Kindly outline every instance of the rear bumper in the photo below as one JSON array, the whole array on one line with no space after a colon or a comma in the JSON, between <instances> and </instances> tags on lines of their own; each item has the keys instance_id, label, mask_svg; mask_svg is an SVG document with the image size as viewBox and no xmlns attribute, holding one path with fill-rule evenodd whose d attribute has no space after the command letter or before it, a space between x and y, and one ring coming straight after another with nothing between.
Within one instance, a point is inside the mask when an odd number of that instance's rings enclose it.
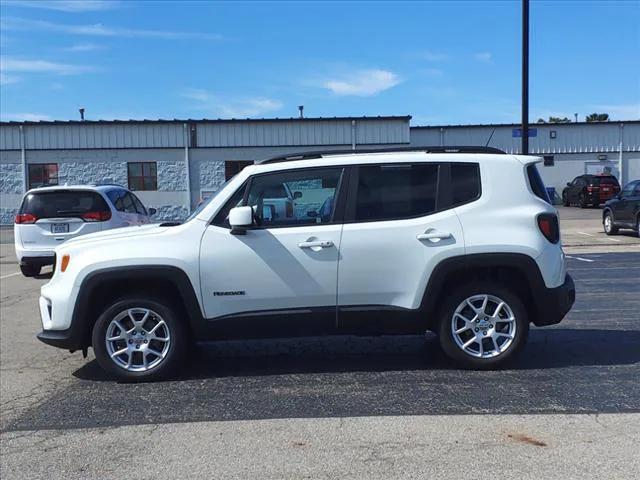
<instances>
[{"instance_id":1,"label":"rear bumper","mask_svg":"<svg viewBox=\"0 0 640 480\"><path fill-rule=\"evenodd\" d=\"M545 326L560 323L572 307L575 301L575 285L571 276L567 274L564 282L561 286L554 288L545 288L544 290L537 292L535 300L537 309L537 317L533 323L537 326Z\"/></svg>"}]
</instances>

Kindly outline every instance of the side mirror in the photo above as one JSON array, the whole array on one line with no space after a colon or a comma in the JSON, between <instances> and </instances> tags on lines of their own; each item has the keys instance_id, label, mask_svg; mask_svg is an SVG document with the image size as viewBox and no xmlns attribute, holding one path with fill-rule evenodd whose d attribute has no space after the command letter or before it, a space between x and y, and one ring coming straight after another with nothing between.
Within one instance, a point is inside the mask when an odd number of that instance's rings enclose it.
<instances>
[{"instance_id":1,"label":"side mirror","mask_svg":"<svg viewBox=\"0 0 640 480\"><path fill-rule=\"evenodd\" d=\"M298 199L302 197L302 192L298 191L295 191L293 194L293 200Z\"/></svg>"},{"instance_id":2,"label":"side mirror","mask_svg":"<svg viewBox=\"0 0 640 480\"><path fill-rule=\"evenodd\" d=\"M570 186L573 184L571 182L567 182L566 186Z\"/></svg>"},{"instance_id":3,"label":"side mirror","mask_svg":"<svg viewBox=\"0 0 640 480\"><path fill-rule=\"evenodd\" d=\"M148 211L148 216L152 216L156 214L158 210L152 207L150 208L148 208L147 213Z\"/></svg>"},{"instance_id":4,"label":"side mirror","mask_svg":"<svg viewBox=\"0 0 640 480\"><path fill-rule=\"evenodd\" d=\"M229 217L229 222L231 226L231 233L235 235L242 235L246 234L246 230L253 225L253 209L249 206L243 206L239 207L236 207L230 210Z\"/></svg>"}]
</instances>

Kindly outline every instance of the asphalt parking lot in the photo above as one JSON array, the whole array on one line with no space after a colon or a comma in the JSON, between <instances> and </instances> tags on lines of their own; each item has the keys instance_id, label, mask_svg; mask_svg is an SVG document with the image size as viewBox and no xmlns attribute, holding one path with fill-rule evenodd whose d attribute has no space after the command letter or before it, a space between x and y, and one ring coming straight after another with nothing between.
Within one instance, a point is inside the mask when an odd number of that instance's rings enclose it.
<instances>
[{"instance_id":1,"label":"asphalt parking lot","mask_svg":"<svg viewBox=\"0 0 640 480\"><path fill-rule=\"evenodd\" d=\"M481 478L493 475L526 478L634 478L640 468L640 318L640 238L622 234L613 242L602 233L598 210L560 209L569 269L576 282L577 302L561 325L532 330L526 350L508 369L489 373L452 369L443 358L433 337L354 337L215 343L195 348L188 368L179 379L155 384L119 384L104 374L93 359L43 346L33 337L40 327L36 304L39 288L47 279L26 279L18 274L7 232L2 232L0 323L1 478L113 478L118 477L173 478L186 476L212 478Z\"/></svg>"}]
</instances>

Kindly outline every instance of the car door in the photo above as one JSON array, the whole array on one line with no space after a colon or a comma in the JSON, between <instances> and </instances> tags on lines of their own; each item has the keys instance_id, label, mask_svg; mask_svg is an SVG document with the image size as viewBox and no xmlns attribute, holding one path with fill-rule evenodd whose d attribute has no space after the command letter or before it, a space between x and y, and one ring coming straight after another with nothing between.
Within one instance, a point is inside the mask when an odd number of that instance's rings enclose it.
<instances>
[{"instance_id":1,"label":"car door","mask_svg":"<svg viewBox=\"0 0 640 480\"><path fill-rule=\"evenodd\" d=\"M569 199L571 203L575 203L578 201L579 195L583 188L585 184L584 177L580 176L575 178L572 185L569 189Z\"/></svg>"},{"instance_id":2,"label":"car door","mask_svg":"<svg viewBox=\"0 0 640 480\"><path fill-rule=\"evenodd\" d=\"M369 327L373 313L382 309L413 310L419 307L430 274L439 261L448 256L464 254L464 242L461 224L453 208L443 208L451 202L445 198L447 191L437 188L450 173L450 165L429 162L403 164L361 165L352 171L341 244L338 279L338 296L339 326L347 328L356 327L360 329ZM477 164L468 164L469 174L479 187L479 172ZM372 313L365 315L357 314L368 310Z\"/></svg>"},{"instance_id":3,"label":"car door","mask_svg":"<svg viewBox=\"0 0 640 480\"><path fill-rule=\"evenodd\" d=\"M330 216L320 216L320 209L327 199L336 200L343 197L342 189L344 174L344 168L311 168L307 169L281 171L256 175L250 178L247 184L233 195L207 228L201 241L200 258L201 292L206 318L220 320L224 317L235 316L237 321L250 318L252 313L258 315L263 327L269 328L268 314L288 312L296 315L288 316L294 326L299 326L306 313L325 313L323 320L330 326L335 326L335 317L337 282L337 269L342 223L338 209ZM297 197L292 218L276 215L273 205L268 203L268 194L285 185L302 193ZM253 206L256 224L243 235L232 234L226 217L231 208L241 205Z\"/></svg>"},{"instance_id":4,"label":"car door","mask_svg":"<svg viewBox=\"0 0 640 480\"><path fill-rule=\"evenodd\" d=\"M618 223L623 223L635 226L634 208L635 200L637 200L638 191L636 193L636 188L640 187L640 182L631 182L624 187L620 194L620 199L617 203L614 214L615 221Z\"/></svg>"}]
</instances>

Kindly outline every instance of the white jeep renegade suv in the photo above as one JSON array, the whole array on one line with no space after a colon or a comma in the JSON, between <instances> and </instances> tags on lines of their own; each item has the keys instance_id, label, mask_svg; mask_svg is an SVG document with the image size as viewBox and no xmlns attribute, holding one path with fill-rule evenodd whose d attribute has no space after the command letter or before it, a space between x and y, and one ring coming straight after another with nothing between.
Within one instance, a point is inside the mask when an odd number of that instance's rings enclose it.
<instances>
[{"instance_id":1,"label":"white jeep renegade suv","mask_svg":"<svg viewBox=\"0 0 640 480\"><path fill-rule=\"evenodd\" d=\"M574 303L575 287L565 268L556 210L550 204L535 165L541 158L509 155L491 148L425 148L400 151L305 154L268 160L244 169L184 223L134 227L76 238L56 248L55 275L42 289L39 305L44 330L37 337L47 344L72 350L93 348L100 366L124 380L164 378L182 364L189 342L236 338L274 337L339 333L360 334L437 332L444 352L462 367L489 368L500 366L525 345L530 323L540 326L559 323ZM292 216L279 215L267 198L281 189L297 192Z\"/></svg>"}]
</instances>

